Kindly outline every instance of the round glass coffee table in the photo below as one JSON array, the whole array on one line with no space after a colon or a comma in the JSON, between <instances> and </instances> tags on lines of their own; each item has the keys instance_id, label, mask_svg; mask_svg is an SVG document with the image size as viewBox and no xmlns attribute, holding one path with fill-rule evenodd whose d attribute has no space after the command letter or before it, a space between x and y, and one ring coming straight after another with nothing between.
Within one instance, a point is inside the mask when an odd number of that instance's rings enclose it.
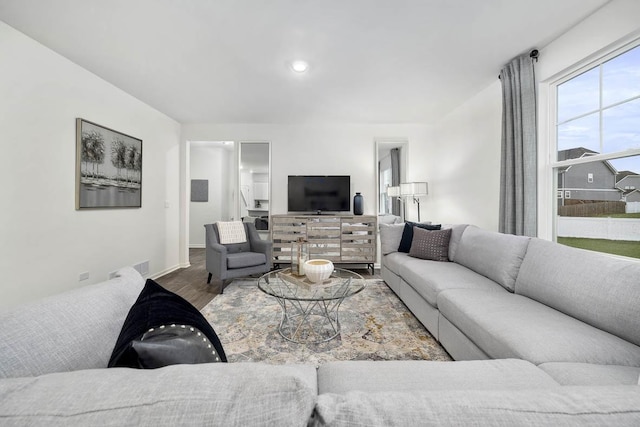
<instances>
[{"instance_id":1,"label":"round glass coffee table","mask_svg":"<svg viewBox=\"0 0 640 427\"><path fill-rule=\"evenodd\" d=\"M365 280L357 273L343 269L335 269L328 280L319 284L312 284L306 278L292 275L291 270L287 268L266 273L258 279L258 286L263 292L276 298L282 309L282 316L278 331L285 339L297 343L318 343L328 341L340 334L339 308L344 299L357 294L365 288Z\"/></svg>"}]
</instances>

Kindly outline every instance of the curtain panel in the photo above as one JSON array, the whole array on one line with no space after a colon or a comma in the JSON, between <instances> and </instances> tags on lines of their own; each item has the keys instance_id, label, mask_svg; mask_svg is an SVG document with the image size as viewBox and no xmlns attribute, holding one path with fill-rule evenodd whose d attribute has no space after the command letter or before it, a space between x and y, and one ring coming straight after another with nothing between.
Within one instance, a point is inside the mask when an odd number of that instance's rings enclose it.
<instances>
[{"instance_id":1,"label":"curtain panel","mask_svg":"<svg viewBox=\"0 0 640 427\"><path fill-rule=\"evenodd\" d=\"M532 236L537 236L537 98L534 65L534 59L528 53L514 59L501 70L500 77L503 96L501 166L501 174L499 231L510 234Z\"/></svg>"},{"instance_id":2,"label":"curtain panel","mask_svg":"<svg viewBox=\"0 0 640 427\"><path fill-rule=\"evenodd\" d=\"M393 148L390 150L391 164L391 175L392 173L391 182L392 186L400 186L400 150L397 148ZM392 214L395 215L400 216L401 203L399 199L394 197L391 204Z\"/></svg>"}]
</instances>

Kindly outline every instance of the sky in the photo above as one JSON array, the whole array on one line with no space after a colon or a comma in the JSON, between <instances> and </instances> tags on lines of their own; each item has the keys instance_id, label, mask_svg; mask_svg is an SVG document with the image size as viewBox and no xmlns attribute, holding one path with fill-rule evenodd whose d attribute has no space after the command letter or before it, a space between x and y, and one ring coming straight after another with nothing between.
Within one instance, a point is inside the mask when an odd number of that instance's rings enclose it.
<instances>
[{"instance_id":1,"label":"sky","mask_svg":"<svg viewBox=\"0 0 640 427\"><path fill-rule=\"evenodd\" d=\"M599 66L585 72L558 86L558 123L557 134L558 150L582 147L601 153L616 153L631 149L640 149L640 45L613 58ZM629 170L640 173L640 155L610 161L619 170Z\"/></svg>"}]
</instances>

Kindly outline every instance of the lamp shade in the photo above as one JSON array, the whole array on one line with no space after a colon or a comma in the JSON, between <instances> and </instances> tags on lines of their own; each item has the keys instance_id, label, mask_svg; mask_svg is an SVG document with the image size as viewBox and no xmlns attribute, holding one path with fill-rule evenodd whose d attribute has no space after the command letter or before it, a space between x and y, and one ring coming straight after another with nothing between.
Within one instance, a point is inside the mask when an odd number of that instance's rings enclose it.
<instances>
[{"instance_id":1,"label":"lamp shade","mask_svg":"<svg viewBox=\"0 0 640 427\"><path fill-rule=\"evenodd\" d=\"M387 196L390 197L396 197L400 196L400 187L398 186L387 186L386 191Z\"/></svg>"},{"instance_id":2,"label":"lamp shade","mask_svg":"<svg viewBox=\"0 0 640 427\"><path fill-rule=\"evenodd\" d=\"M402 196L413 196L428 195L428 182L410 182L408 183L400 183L400 192Z\"/></svg>"}]
</instances>

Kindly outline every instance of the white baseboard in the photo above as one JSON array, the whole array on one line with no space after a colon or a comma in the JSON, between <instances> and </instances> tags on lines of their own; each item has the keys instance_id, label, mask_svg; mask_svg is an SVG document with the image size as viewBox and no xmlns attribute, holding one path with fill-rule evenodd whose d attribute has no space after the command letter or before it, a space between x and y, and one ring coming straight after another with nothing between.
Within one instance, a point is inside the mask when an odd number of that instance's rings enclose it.
<instances>
[{"instance_id":1,"label":"white baseboard","mask_svg":"<svg viewBox=\"0 0 640 427\"><path fill-rule=\"evenodd\" d=\"M189 245L189 249L194 248L200 248L198 249L206 248L206 246L203 242L203 244L191 244Z\"/></svg>"},{"instance_id":2,"label":"white baseboard","mask_svg":"<svg viewBox=\"0 0 640 427\"><path fill-rule=\"evenodd\" d=\"M184 267L181 265L177 265L166 269L160 272L155 273L152 275L148 277L154 280L165 275L182 268L186 268L187 267L191 265L189 264L188 264Z\"/></svg>"}]
</instances>

